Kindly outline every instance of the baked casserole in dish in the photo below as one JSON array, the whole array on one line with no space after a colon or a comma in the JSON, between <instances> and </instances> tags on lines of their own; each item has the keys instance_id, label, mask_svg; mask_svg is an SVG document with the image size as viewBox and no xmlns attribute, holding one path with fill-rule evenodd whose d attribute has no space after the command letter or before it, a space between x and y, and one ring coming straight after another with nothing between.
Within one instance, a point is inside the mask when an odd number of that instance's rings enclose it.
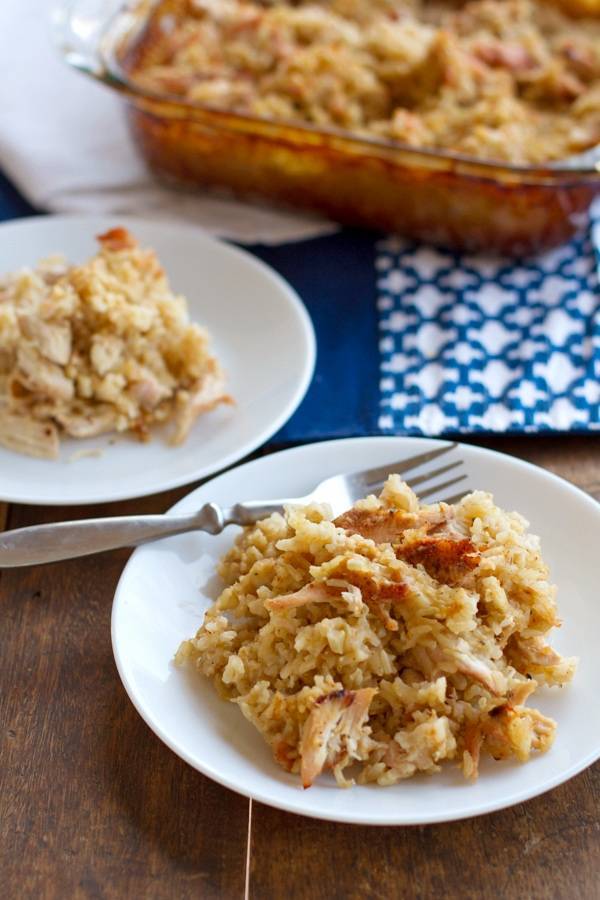
<instances>
[{"instance_id":1,"label":"baked casserole in dish","mask_svg":"<svg viewBox=\"0 0 600 900\"><path fill-rule=\"evenodd\" d=\"M594 195L600 191L600 5L594 0L552 3L547 0L307 0L162 0L121 5L108 17L105 3L80 0L62 15L59 35L66 59L124 93L132 132L147 163L158 175L184 185L212 185L305 208L317 209L333 218L469 250L485 248L517 254L554 246L579 229Z\"/></svg>"}]
</instances>

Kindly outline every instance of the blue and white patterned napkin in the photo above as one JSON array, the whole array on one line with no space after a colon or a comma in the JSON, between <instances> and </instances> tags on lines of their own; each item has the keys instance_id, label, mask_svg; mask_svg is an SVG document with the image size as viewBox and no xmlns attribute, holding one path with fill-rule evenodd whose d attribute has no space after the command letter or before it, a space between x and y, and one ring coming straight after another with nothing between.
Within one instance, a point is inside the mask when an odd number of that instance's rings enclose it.
<instances>
[{"instance_id":1,"label":"blue and white patterned napkin","mask_svg":"<svg viewBox=\"0 0 600 900\"><path fill-rule=\"evenodd\" d=\"M352 435L385 434L438 435L483 432L600 432L600 204L598 200L584 235L550 252L522 260L445 252L397 238L344 229L333 235L277 247L253 246L252 250L280 271L297 289L311 313L317 334L318 356L315 379L303 404L274 440L286 442Z\"/></svg>"},{"instance_id":2,"label":"blue and white patterned napkin","mask_svg":"<svg viewBox=\"0 0 600 900\"><path fill-rule=\"evenodd\" d=\"M519 261L443 252L390 237L376 243L381 365L379 430L384 433L425 434L485 432L600 431L600 204L596 204L587 234L539 257Z\"/></svg>"}]
</instances>

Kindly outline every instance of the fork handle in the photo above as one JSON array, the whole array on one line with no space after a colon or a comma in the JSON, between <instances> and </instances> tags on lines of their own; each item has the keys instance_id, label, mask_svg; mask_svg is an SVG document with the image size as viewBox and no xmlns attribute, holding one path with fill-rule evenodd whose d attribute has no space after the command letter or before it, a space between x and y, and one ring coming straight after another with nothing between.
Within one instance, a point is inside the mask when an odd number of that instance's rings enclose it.
<instances>
[{"instance_id":1,"label":"fork handle","mask_svg":"<svg viewBox=\"0 0 600 900\"><path fill-rule=\"evenodd\" d=\"M241 503L229 508L223 508L214 503L208 503L192 515L181 516L159 515L110 517L32 526L0 533L0 568L18 567L45 563L89 555L108 550L136 546L158 539L197 530L201 530L213 535L218 534L229 524L245 525L253 523L275 511L282 511L283 502L276 501L271 503L259 502Z\"/></svg>"}]
</instances>

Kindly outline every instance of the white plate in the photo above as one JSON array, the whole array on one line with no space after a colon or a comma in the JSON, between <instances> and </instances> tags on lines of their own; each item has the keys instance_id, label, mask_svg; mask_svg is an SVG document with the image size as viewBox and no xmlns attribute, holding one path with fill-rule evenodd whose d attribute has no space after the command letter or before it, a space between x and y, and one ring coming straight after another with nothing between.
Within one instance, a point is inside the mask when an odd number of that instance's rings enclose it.
<instances>
[{"instance_id":1,"label":"white plate","mask_svg":"<svg viewBox=\"0 0 600 900\"><path fill-rule=\"evenodd\" d=\"M600 606L597 587L597 555L600 542L600 506L590 497L554 475L517 459L473 446L459 446L469 475L468 487L491 490L500 506L521 511L542 538L543 552L559 590L558 603L564 625L552 640L559 651L581 657L574 683L563 689L540 689L532 703L559 722L556 741L550 751L524 764L483 760L479 780L471 785L451 763L438 775L415 778L390 787L360 786L347 790L337 788L331 775L321 776L311 788L303 792L298 777L286 773L273 760L268 746L235 706L219 700L208 680L173 667L172 658L181 640L194 634L219 587L214 575L217 559L232 544L233 528L216 538L200 534L176 537L136 550L118 584L112 615L113 648L120 676L136 708L155 733L185 761L223 785L270 805L296 813L343 822L370 824L425 824L477 815L524 801L569 779L600 756L600 710L597 699L600 670L597 636L600 632ZM393 462L439 444L427 439L382 437L343 440L309 445L268 456L228 472L189 494L173 508L179 512L191 511L210 499L225 504L252 498L303 495L322 479L342 470L349 471Z\"/></svg>"},{"instance_id":2,"label":"white plate","mask_svg":"<svg viewBox=\"0 0 600 900\"><path fill-rule=\"evenodd\" d=\"M245 456L268 439L287 421L302 399L311 380L315 359L315 338L309 316L295 292L278 274L249 254L218 241L189 226L149 222L123 217L43 216L0 226L0 274L36 264L40 258L59 251L75 262L82 262L97 250L94 236L120 224L126 226L142 243L155 249L175 291L186 295L192 319L207 327L213 338L213 348L228 374L228 389L236 400L236 407L221 407L199 419L184 446L168 447L157 434L151 443L141 444L126 436L64 441L58 461L32 459L0 448L0 500L51 505L104 502L145 495L188 483L218 471ZM101 448L101 456L72 459L83 448Z\"/></svg>"}]
</instances>

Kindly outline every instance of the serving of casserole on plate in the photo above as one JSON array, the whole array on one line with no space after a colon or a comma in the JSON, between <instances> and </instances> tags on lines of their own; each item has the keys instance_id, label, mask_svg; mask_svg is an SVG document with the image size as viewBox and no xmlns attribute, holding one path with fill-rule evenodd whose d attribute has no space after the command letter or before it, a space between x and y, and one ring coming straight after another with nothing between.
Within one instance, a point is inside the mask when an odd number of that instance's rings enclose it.
<instances>
[{"instance_id":1,"label":"serving of casserole on plate","mask_svg":"<svg viewBox=\"0 0 600 900\"><path fill-rule=\"evenodd\" d=\"M291 507L247 528L218 566L225 588L195 636L182 643L176 657L179 664L192 666L211 680L222 698L235 703L268 743L279 766L300 775L305 789L330 768L339 787L351 787L355 781L389 786L418 773L436 774L445 761L454 760L468 779L477 778L480 755L527 761L533 753L547 751L553 743L556 723L528 704L528 699L541 684L563 686L574 676L575 660L561 657L547 643L550 630L559 624L553 587L537 541L521 516L498 509L490 494L475 490L456 503L423 504L398 475L390 475L379 498L371 495L334 520L327 505Z\"/></svg>"},{"instance_id":2,"label":"serving of casserole on plate","mask_svg":"<svg viewBox=\"0 0 600 900\"><path fill-rule=\"evenodd\" d=\"M306 392L315 363L315 340L311 320L296 292L277 274L262 262L189 226L124 217L47 215L0 225L0 273L7 273L0 289L0 498L11 502L58 504L103 502L153 493L211 474L255 449L285 423Z\"/></svg>"},{"instance_id":3,"label":"serving of casserole on plate","mask_svg":"<svg viewBox=\"0 0 600 900\"><path fill-rule=\"evenodd\" d=\"M227 186L235 191L320 209L334 218L394 230L412 237L474 249L481 247L515 253L560 243L582 225L582 214L600 188L598 142L600 138L599 12L591 2L557 5L545 0L489 0L422 2L406 0L304 0L296 3L253 0L164 0L136 4L110 22L99 14L93 39L79 30L76 17L66 17L59 39L67 60L125 94L133 135L153 171L184 184Z\"/></svg>"},{"instance_id":4,"label":"serving of casserole on plate","mask_svg":"<svg viewBox=\"0 0 600 900\"><path fill-rule=\"evenodd\" d=\"M0 279L0 444L14 451L44 458L58 458L60 433L76 438L88 438L112 432L131 432L142 441L150 439L152 425L170 423L170 443L182 444L198 416L232 400L225 390L225 374L208 347L209 335L197 325L190 324L185 297L174 295L154 251L139 246L133 235L123 228L114 228L98 236L99 253L81 265L69 265L61 255L44 260L34 269L23 269Z\"/></svg>"},{"instance_id":5,"label":"serving of casserole on plate","mask_svg":"<svg viewBox=\"0 0 600 900\"><path fill-rule=\"evenodd\" d=\"M600 518L598 503L568 483L523 461L474 446L460 445L470 495L454 507L421 505L395 478L386 487L382 501L371 499L333 524L321 508L297 509L241 531L229 529L215 536L195 532L136 549L122 574L112 610L112 641L119 673L136 708L156 734L184 760L221 784L273 806L315 817L366 824L419 824L464 818L524 801L570 778L600 756L600 717L595 701L600 665L593 643L599 622L594 558ZM261 497L303 496L325 477L388 464L441 446L431 439L377 437L321 442L270 455L232 469L193 491L173 508L175 514L190 513L210 501L226 506ZM564 534L578 534L577 555ZM503 510L518 510L531 523L529 532L520 516ZM553 587L558 586L559 629Z\"/></svg>"}]
</instances>

